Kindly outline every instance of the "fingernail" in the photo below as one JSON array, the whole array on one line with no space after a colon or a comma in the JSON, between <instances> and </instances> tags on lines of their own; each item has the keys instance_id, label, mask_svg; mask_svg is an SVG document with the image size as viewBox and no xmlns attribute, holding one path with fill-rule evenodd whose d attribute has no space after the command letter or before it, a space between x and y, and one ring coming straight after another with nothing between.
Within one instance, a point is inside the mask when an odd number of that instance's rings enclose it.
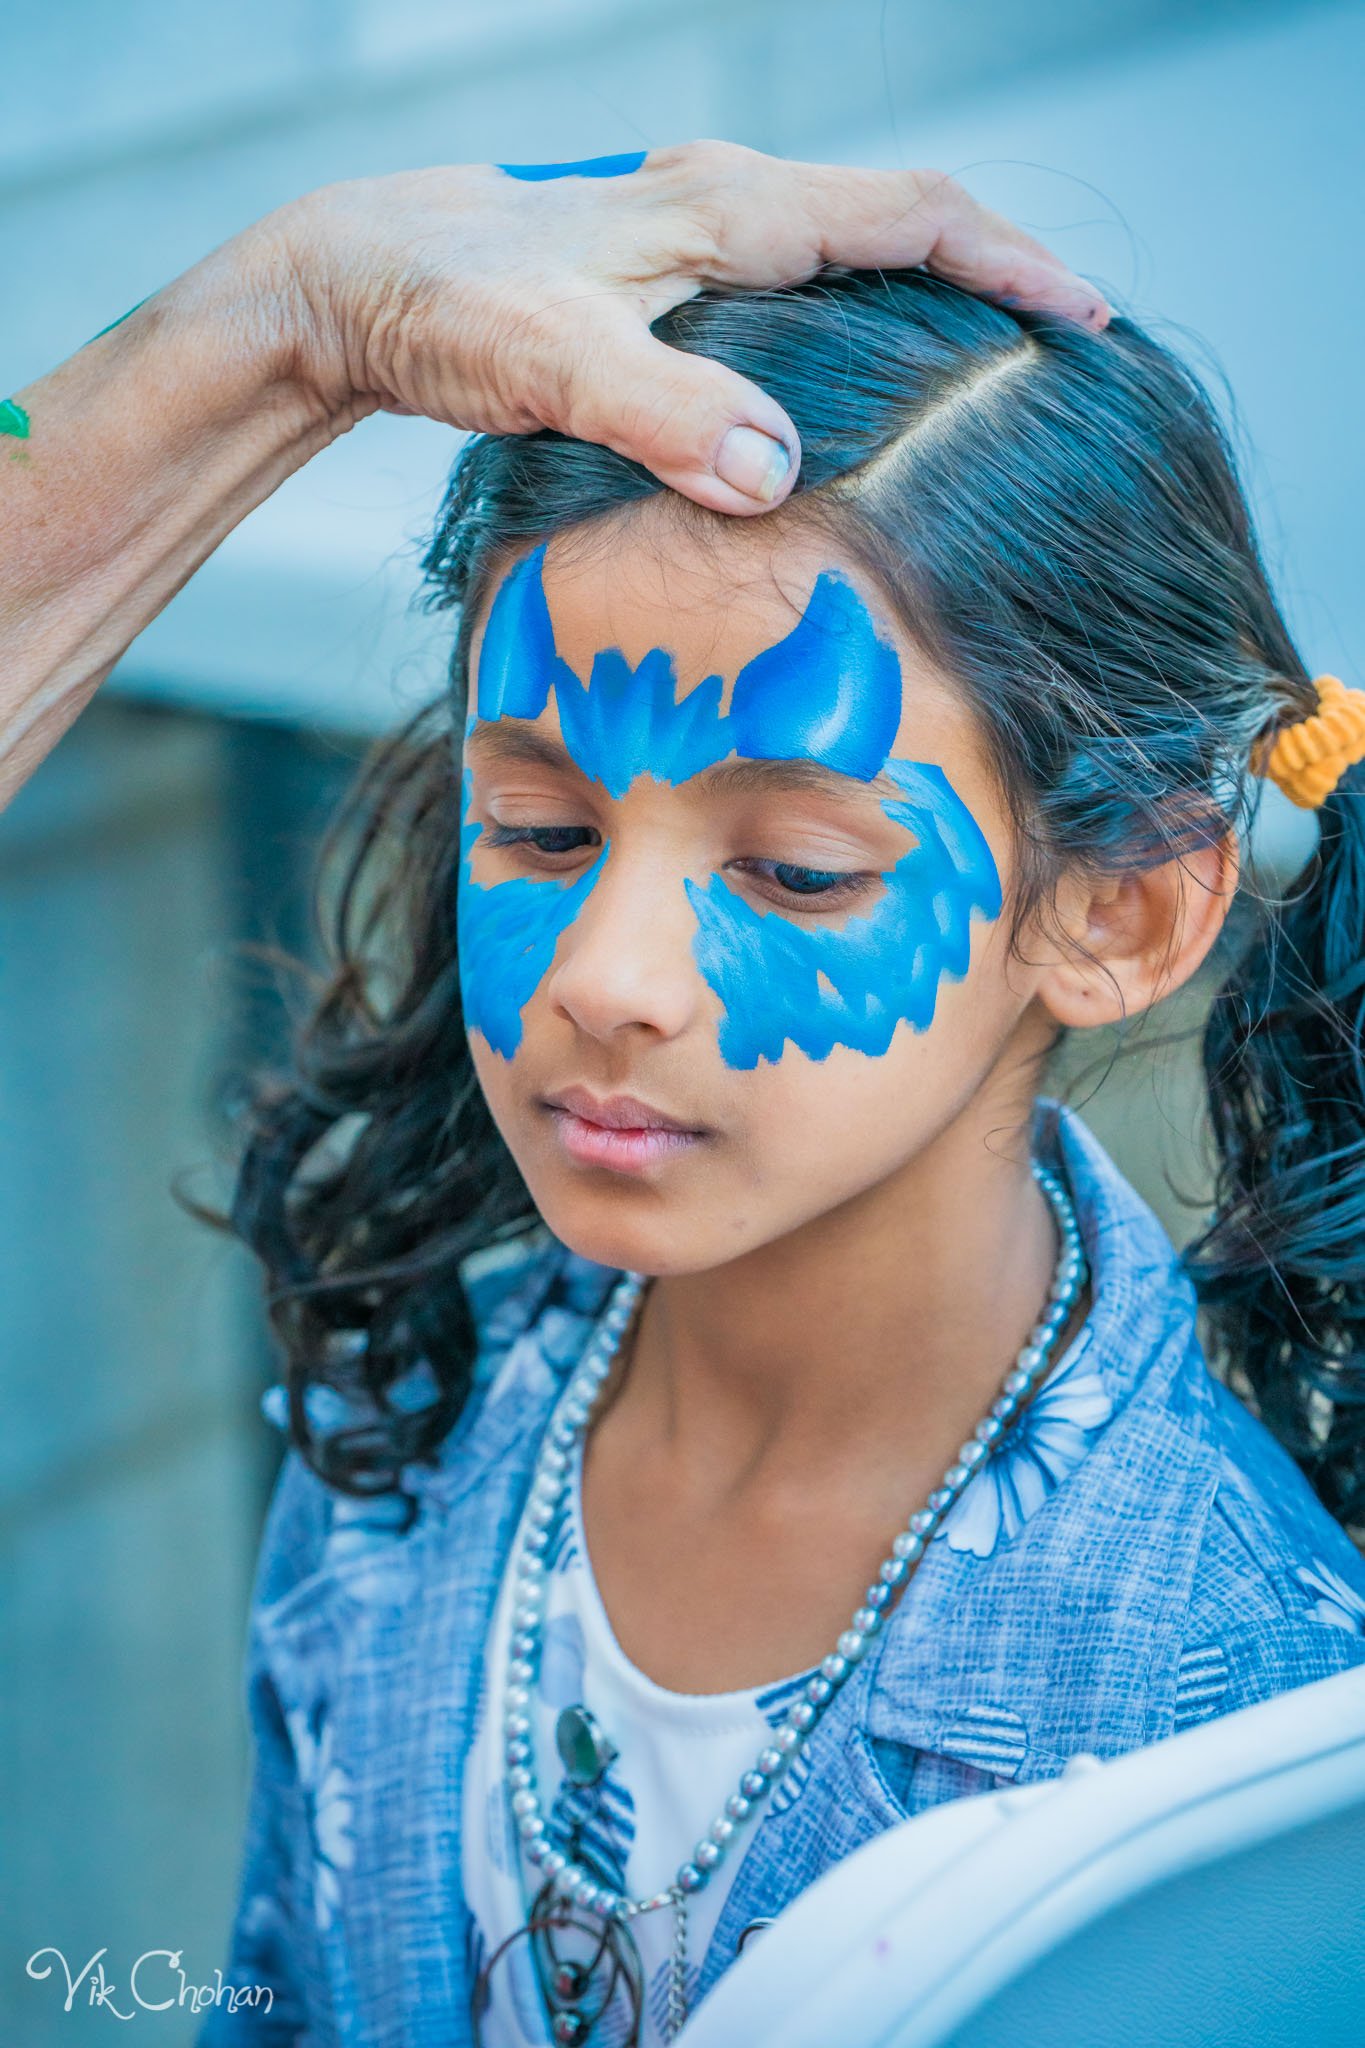
<instances>
[{"instance_id":1,"label":"fingernail","mask_svg":"<svg viewBox=\"0 0 1365 2048\"><path fill-rule=\"evenodd\" d=\"M734 489L761 502L770 503L788 474L790 461L786 448L781 442L758 430L745 426L737 426L728 431L722 442L715 463L716 474Z\"/></svg>"}]
</instances>

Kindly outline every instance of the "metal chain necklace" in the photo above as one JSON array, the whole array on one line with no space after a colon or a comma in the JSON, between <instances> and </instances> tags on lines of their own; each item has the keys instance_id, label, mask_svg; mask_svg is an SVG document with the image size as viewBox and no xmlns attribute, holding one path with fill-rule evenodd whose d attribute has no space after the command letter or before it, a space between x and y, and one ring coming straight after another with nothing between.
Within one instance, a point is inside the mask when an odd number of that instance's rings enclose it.
<instances>
[{"instance_id":1,"label":"metal chain necklace","mask_svg":"<svg viewBox=\"0 0 1365 2048\"><path fill-rule=\"evenodd\" d=\"M630 1272L621 1278L547 1426L518 1536L515 1594L503 1699L503 1751L512 1816L526 1857L541 1875L544 1890L568 1912L618 1926L651 1911L673 1908L674 1932L669 1968L666 2039L673 2042L687 2017L686 1900L706 1886L744 1826L757 1815L767 1794L800 1752L829 1704L883 1627L896 1597L945 1516L972 1478L1002 1445L1021 1408L1049 1368L1056 1345L1084 1286L1085 1266L1078 1224L1066 1188L1050 1169L1034 1161L1032 1172L1051 1206L1059 1233L1058 1261L1046 1304L996 1399L922 1508L910 1517L833 1651L824 1658L779 1726L665 1888L633 1899L605 1885L553 1844L538 1787L530 1694L538 1676L548 1580L545 1552L571 1480L574 1456L645 1286L644 1277ZM567 2044L587 2040L587 2016L569 2005L554 2013L554 2039ZM560 1728L561 1751L574 1739L574 1729Z\"/></svg>"}]
</instances>

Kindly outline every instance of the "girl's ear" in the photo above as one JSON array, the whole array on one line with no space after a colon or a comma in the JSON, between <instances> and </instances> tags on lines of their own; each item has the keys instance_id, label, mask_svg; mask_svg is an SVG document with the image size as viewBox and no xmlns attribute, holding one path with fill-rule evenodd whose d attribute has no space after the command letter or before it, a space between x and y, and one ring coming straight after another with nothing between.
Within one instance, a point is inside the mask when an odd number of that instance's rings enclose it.
<instances>
[{"instance_id":1,"label":"girl's ear","mask_svg":"<svg viewBox=\"0 0 1365 2048\"><path fill-rule=\"evenodd\" d=\"M1057 1024L1074 1028L1117 1022L1141 1013L1188 981L1208 955L1221 930L1237 886L1239 858L1236 834L1231 832L1222 840L1143 872L1099 877L1072 875L1057 890L1056 909L1059 944L1054 958L1045 963L1035 991Z\"/></svg>"}]
</instances>

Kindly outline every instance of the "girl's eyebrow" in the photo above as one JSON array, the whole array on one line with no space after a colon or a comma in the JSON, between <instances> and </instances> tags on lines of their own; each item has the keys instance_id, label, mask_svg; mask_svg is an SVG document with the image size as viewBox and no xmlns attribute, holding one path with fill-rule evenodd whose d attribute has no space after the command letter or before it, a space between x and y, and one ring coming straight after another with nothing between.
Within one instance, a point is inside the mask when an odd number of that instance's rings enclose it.
<instances>
[{"instance_id":1,"label":"girl's eyebrow","mask_svg":"<svg viewBox=\"0 0 1365 2048\"><path fill-rule=\"evenodd\" d=\"M903 800L903 790L883 774L865 782L805 758L761 759L741 758L717 762L693 778L705 794L816 794L845 804L861 802L867 795L880 802ZM466 737L466 745L491 764L540 768L584 779L583 772L561 739L518 720L506 719L476 725Z\"/></svg>"},{"instance_id":2,"label":"girl's eyebrow","mask_svg":"<svg viewBox=\"0 0 1365 2048\"><path fill-rule=\"evenodd\" d=\"M562 741L552 735L538 731L520 720L502 719L495 722L479 722L466 734L465 747L494 764L541 768L582 777L582 772Z\"/></svg>"},{"instance_id":3,"label":"girl's eyebrow","mask_svg":"<svg viewBox=\"0 0 1365 2048\"><path fill-rule=\"evenodd\" d=\"M833 770L813 760L798 757L774 759L738 759L723 761L702 772L696 779L707 791L721 794L774 793L814 794L853 804L869 795L881 802L903 800L903 791L889 778L881 774L867 781Z\"/></svg>"}]
</instances>

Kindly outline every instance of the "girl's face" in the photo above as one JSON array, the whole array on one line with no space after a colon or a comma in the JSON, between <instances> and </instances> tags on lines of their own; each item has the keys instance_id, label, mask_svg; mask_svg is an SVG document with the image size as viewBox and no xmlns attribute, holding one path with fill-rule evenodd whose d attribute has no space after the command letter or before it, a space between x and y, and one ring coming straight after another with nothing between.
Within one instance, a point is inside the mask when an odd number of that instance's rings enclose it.
<instances>
[{"instance_id":1,"label":"girl's face","mask_svg":"<svg viewBox=\"0 0 1365 2048\"><path fill-rule=\"evenodd\" d=\"M462 983L472 1056L493 1115L550 1229L586 1257L655 1274L704 1271L780 1239L895 1182L979 1095L1029 1032L1030 970L1011 956L1005 917L1011 870L1004 808L965 705L888 613L868 580L807 530L763 537L743 529L709 545L670 522L638 514L589 548L553 542L516 564L495 589L473 649L458 920Z\"/></svg>"}]
</instances>

